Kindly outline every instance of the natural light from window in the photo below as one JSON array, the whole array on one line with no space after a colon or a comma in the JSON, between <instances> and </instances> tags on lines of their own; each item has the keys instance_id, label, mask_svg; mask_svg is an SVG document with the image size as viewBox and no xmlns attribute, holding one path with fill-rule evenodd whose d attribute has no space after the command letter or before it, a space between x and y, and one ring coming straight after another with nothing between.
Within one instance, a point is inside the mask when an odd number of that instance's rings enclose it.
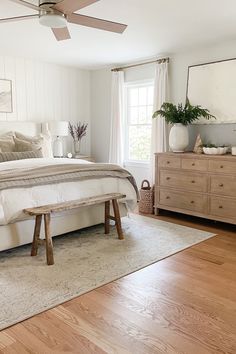
<instances>
[{"instance_id":1,"label":"natural light from window","mask_svg":"<svg viewBox=\"0 0 236 354\"><path fill-rule=\"evenodd\" d=\"M125 136L125 158L126 162L146 162L150 161L151 139L151 129L153 109L153 105L154 87L153 82L144 82L146 83L132 84L126 84L125 99L126 106L125 109L126 113Z\"/></svg>"}]
</instances>

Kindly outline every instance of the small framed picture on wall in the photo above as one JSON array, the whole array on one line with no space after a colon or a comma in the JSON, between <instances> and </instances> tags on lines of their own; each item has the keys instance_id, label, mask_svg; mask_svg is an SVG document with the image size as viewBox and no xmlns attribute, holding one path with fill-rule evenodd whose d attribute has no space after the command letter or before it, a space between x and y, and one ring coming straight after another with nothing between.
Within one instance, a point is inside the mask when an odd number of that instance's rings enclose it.
<instances>
[{"instance_id":1,"label":"small framed picture on wall","mask_svg":"<svg viewBox=\"0 0 236 354\"><path fill-rule=\"evenodd\" d=\"M12 108L12 81L10 80L4 79L0 79L0 112L11 113L13 109Z\"/></svg>"}]
</instances>

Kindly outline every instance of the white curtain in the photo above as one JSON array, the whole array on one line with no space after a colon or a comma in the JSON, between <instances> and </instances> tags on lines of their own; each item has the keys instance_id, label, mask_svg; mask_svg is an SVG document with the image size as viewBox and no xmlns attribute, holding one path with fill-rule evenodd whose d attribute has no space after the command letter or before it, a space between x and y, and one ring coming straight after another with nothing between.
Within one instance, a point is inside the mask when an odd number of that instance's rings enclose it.
<instances>
[{"instance_id":1,"label":"white curtain","mask_svg":"<svg viewBox=\"0 0 236 354\"><path fill-rule=\"evenodd\" d=\"M122 166L123 164L124 149L123 138L123 124L124 118L123 120L124 112L124 71L118 71L112 73L111 109L111 122L110 141L109 158L109 162L112 163L118 164Z\"/></svg>"},{"instance_id":2,"label":"white curtain","mask_svg":"<svg viewBox=\"0 0 236 354\"><path fill-rule=\"evenodd\" d=\"M151 153L151 171L150 176L153 183L154 181L154 174L155 176L154 165L155 161L154 154L158 152L164 152L168 151L168 125L166 124L165 119L160 116L152 120L152 130ZM157 63L155 70L154 91L154 112L160 109L162 104L168 100L168 62Z\"/></svg>"}]
</instances>

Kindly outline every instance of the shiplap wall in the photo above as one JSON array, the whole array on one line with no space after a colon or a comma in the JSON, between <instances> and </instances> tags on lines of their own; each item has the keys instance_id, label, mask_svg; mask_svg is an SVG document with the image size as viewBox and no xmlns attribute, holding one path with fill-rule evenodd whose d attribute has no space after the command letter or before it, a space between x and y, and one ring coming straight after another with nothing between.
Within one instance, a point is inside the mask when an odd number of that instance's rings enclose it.
<instances>
[{"instance_id":1,"label":"shiplap wall","mask_svg":"<svg viewBox=\"0 0 236 354\"><path fill-rule=\"evenodd\" d=\"M8 79L12 80L13 109L13 113L0 113L0 121L27 121L46 122L52 120L81 121L90 123L90 73L89 71L47 63L15 57L0 56L0 79ZM85 153L90 153L90 133L83 141L83 149Z\"/></svg>"}]
</instances>

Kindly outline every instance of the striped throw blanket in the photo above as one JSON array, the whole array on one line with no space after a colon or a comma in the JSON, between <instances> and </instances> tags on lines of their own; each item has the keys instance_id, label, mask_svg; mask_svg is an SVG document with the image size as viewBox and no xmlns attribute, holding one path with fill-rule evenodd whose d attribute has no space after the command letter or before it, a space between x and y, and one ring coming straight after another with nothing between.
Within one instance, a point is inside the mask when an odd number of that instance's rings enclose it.
<instances>
[{"instance_id":1,"label":"striped throw blanket","mask_svg":"<svg viewBox=\"0 0 236 354\"><path fill-rule=\"evenodd\" d=\"M80 180L97 178L112 177L128 179L133 186L138 196L138 189L134 177L126 170L117 165L111 164L94 163L92 164L65 164L49 165L31 168L13 169L4 171L0 171L0 190L29 187L67 182Z\"/></svg>"}]
</instances>

